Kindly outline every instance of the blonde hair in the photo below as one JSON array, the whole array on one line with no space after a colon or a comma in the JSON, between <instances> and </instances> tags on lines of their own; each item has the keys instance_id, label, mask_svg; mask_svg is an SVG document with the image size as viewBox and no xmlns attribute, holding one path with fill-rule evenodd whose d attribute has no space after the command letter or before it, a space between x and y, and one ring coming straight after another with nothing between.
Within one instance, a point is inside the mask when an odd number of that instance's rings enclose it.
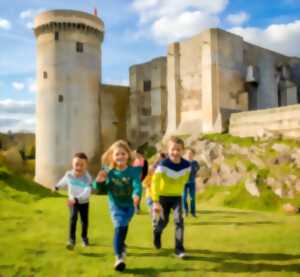
<instances>
[{"instance_id":1,"label":"blonde hair","mask_svg":"<svg viewBox=\"0 0 300 277\"><path fill-rule=\"evenodd\" d=\"M118 140L110 146L106 152L102 155L101 160L102 166L107 166L110 168L114 168L115 166L115 164L112 158L112 155L114 151L118 148L120 148L124 149L127 153L129 157L128 160L128 165L131 163L132 159L132 151L127 142L123 140Z\"/></svg>"}]
</instances>

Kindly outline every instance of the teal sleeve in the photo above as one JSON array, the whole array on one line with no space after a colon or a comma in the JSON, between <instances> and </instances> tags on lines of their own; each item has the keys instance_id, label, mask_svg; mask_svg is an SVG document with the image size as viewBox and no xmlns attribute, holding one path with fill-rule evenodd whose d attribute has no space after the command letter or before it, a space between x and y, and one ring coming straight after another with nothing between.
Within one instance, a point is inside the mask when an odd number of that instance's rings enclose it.
<instances>
[{"instance_id":1,"label":"teal sleeve","mask_svg":"<svg viewBox=\"0 0 300 277\"><path fill-rule=\"evenodd\" d=\"M133 196L137 195L137 196L141 197L142 193L142 186L140 178L140 175L138 174L134 174L133 181L133 190L132 194Z\"/></svg>"},{"instance_id":2,"label":"teal sleeve","mask_svg":"<svg viewBox=\"0 0 300 277\"><path fill-rule=\"evenodd\" d=\"M92 184L92 188L98 192L100 194L106 194L107 192L107 187L106 182L101 182L101 183L96 181L95 179Z\"/></svg>"}]
</instances>

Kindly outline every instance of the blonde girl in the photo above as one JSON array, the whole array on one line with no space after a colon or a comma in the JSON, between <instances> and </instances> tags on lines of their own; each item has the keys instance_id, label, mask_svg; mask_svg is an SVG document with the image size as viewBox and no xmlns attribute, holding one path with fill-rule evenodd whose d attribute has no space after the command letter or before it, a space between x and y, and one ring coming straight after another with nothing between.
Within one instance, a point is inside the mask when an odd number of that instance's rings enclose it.
<instances>
[{"instance_id":1,"label":"blonde girl","mask_svg":"<svg viewBox=\"0 0 300 277\"><path fill-rule=\"evenodd\" d=\"M105 170L100 170L93 184L94 189L107 192L109 199L109 204L112 220L114 227L114 234L113 245L116 258L114 266L115 270L122 271L126 268L125 259L126 252L125 243L129 224L134 214L134 207L138 205L141 195L141 188L140 175L138 170L130 165L131 161L131 155L132 151L126 142L122 140L119 140L112 145L102 156L102 165Z\"/></svg>"}]
</instances>

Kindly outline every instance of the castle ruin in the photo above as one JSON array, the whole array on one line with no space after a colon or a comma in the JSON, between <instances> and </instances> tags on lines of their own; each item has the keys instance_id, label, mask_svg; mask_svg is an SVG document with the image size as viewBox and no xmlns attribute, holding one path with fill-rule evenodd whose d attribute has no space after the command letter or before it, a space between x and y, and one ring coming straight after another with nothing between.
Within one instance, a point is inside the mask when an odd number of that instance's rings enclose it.
<instances>
[{"instance_id":1,"label":"castle ruin","mask_svg":"<svg viewBox=\"0 0 300 277\"><path fill-rule=\"evenodd\" d=\"M152 140L160 139L166 134L179 134L221 132L228 128L230 116L238 112L278 107L300 103L300 58L289 57L254 45L244 41L242 37L227 32L220 29L210 29L189 39L169 44L166 57L159 57L145 63L131 66L129 72L129 86L115 86L102 83L101 72L101 47L104 37L104 24L98 16L78 11L66 10L53 10L41 13L35 18L34 31L37 42L37 105L36 116L37 120L36 137L36 181L48 187L53 185L70 165L70 161L75 152L86 152L91 162L91 170L95 172L99 166L101 153L116 139L127 139L136 147Z\"/></svg>"}]
</instances>

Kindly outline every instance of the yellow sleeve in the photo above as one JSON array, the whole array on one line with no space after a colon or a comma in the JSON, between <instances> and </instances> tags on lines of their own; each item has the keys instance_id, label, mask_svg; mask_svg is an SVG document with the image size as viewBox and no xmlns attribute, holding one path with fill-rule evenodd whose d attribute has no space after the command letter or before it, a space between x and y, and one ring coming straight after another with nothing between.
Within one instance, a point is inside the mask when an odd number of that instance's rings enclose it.
<instances>
[{"instance_id":1,"label":"yellow sleeve","mask_svg":"<svg viewBox=\"0 0 300 277\"><path fill-rule=\"evenodd\" d=\"M151 193L152 199L155 203L156 202L159 200L160 188L162 176L162 168L159 166L158 166L154 173L152 177L151 189Z\"/></svg>"}]
</instances>

